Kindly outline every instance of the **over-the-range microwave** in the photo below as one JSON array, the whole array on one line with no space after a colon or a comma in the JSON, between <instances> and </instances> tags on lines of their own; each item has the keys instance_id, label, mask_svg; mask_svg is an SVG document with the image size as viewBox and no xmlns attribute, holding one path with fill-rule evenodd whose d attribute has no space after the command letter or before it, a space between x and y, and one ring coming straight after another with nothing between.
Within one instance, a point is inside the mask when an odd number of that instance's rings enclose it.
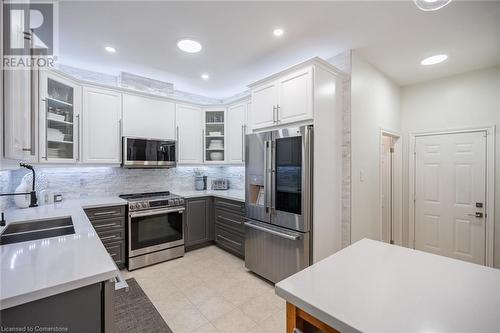
<instances>
[{"instance_id":1,"label":"over-the-range microwave","mask_svg":"<svg viewBox=\"0 0 500 333\"><path fill-rule=\"evenodd\" d=\"M167 168L176 166L176 141L172 140L163 140L146 138L130 137L123 137L123 142L122 167L129 168Z\"/></svg>"}]
</instances>

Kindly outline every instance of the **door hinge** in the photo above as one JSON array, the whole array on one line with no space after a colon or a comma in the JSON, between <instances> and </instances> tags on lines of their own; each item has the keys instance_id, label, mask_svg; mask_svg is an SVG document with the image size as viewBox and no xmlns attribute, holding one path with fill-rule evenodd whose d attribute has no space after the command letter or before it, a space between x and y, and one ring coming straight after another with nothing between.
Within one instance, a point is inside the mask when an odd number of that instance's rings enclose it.
<instances>
[{"instance_id":1,"label":"door hinge","mask_svg":"<svg viewBox=\"0 0 500 333\"><path fill-rule=\"evenodd\" d=\"M391 154L392 153L394 153L394 149L392 146L390 149Z\"/></svg>"}]
</instances>

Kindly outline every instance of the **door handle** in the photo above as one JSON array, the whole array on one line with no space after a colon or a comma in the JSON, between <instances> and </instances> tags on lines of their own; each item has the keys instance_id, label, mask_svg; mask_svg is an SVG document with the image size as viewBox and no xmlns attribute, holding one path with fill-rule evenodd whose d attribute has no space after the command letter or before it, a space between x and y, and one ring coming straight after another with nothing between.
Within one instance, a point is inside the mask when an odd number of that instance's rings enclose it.
<instances>
[{"instance_id":1,"label":"door handle","mask_svg":"<svg viewBox=\"0 0 500 333\"><path fill-rule=\"evenodd\" d=\"M477 212L473 214L467 214L467 216L478 218L483 218L484 216L485 215L481 212Z\"/></svg>"}]
</instances>

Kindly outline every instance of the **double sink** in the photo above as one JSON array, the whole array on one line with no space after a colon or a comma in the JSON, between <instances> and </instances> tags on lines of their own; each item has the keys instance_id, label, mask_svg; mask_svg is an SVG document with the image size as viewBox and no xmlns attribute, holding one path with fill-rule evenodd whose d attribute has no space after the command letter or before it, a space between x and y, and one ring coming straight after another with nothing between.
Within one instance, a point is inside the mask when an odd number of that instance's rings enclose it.
<instances>
[{"instance_id":1,"label":"double sink","mask_svg":"<svg viewBox=\"0 0 500 333\"><path fill-rule=\"evenodd\" d=\"M47 219L31 220L26 222L12 223L8 225L0 236L0 245L3 245L15 243L35 240L74 234L75 232L74 226L71 217L57 217L59 218Z\"/></svg>"}]
</instances>

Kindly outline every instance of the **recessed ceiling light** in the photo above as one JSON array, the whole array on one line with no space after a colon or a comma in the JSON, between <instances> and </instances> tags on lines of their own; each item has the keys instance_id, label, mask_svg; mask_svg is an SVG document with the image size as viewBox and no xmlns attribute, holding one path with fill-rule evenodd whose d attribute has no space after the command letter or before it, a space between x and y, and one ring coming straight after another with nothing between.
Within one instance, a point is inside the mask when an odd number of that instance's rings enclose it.
<instances>
[{"instance_id":1,"label":"recessed ceiling light","mask_svg":"<svg viewBox=\"0 0 500 333\"><path fill-rule=\"evenodd\" d=\"M110 46L106 46L105 49L107 52L111 53L115 53L116 51L116 49L115 48Z\"/></svg>"},{"instance_id":2,"label":"recessed ceiling light","mask_svg":"<svg viewBox=\"0 0 500 333\"><path fill-rule=\"evenodd\" d=\"M434 65L442 62L448 59L448 55L444 54L438 54L440 55L436 55L429 57L426 58L421 61L421 64L426 66L430 65Z\"/></svg>"},{"instance_id":3,"label":"recessed ceiling light","mask_svg":"<svg viewBox=\"0 0 500 333\"><path fill-rule=\"evenodd\" d=\"M202 79L205 80L209 80L210 77L209 74L205 73L204 72L201 76Z\"/></svg>"},{"instance_id":4,"label":"recessed ceiling light","mask_svg":"<svg viewBox=\"0 0 500 333\"><path fill-rule=\"evenodd\" d=\"M418 8L424 11L433 11L438 10L449 4L452 0L414 0L415 3Z\"/></svg>"},{"instance_id":5,"label":"recessed ceiling light","mask_svg":"<svg viewBox=\"0 0 500 333\"><path fill-rule=\"evenodd\" d=\"M190 53L196 53L201 51L202 47L202 45L197 41L190 39L182 39L177 42L177 44L178 48L185 52Z\"/></svg>"},{"instance_id":6,"label":"recessed ceiling light","mask_svg":"<svg viewBox=\"0 0 500 333\"><path fill-rule=\"evenodd\" d=\"M284 30L280 28L277 28L273 30L273 32L274 36L279 37L280 37L284 34Z\"/></svg>"}]
</instances>

